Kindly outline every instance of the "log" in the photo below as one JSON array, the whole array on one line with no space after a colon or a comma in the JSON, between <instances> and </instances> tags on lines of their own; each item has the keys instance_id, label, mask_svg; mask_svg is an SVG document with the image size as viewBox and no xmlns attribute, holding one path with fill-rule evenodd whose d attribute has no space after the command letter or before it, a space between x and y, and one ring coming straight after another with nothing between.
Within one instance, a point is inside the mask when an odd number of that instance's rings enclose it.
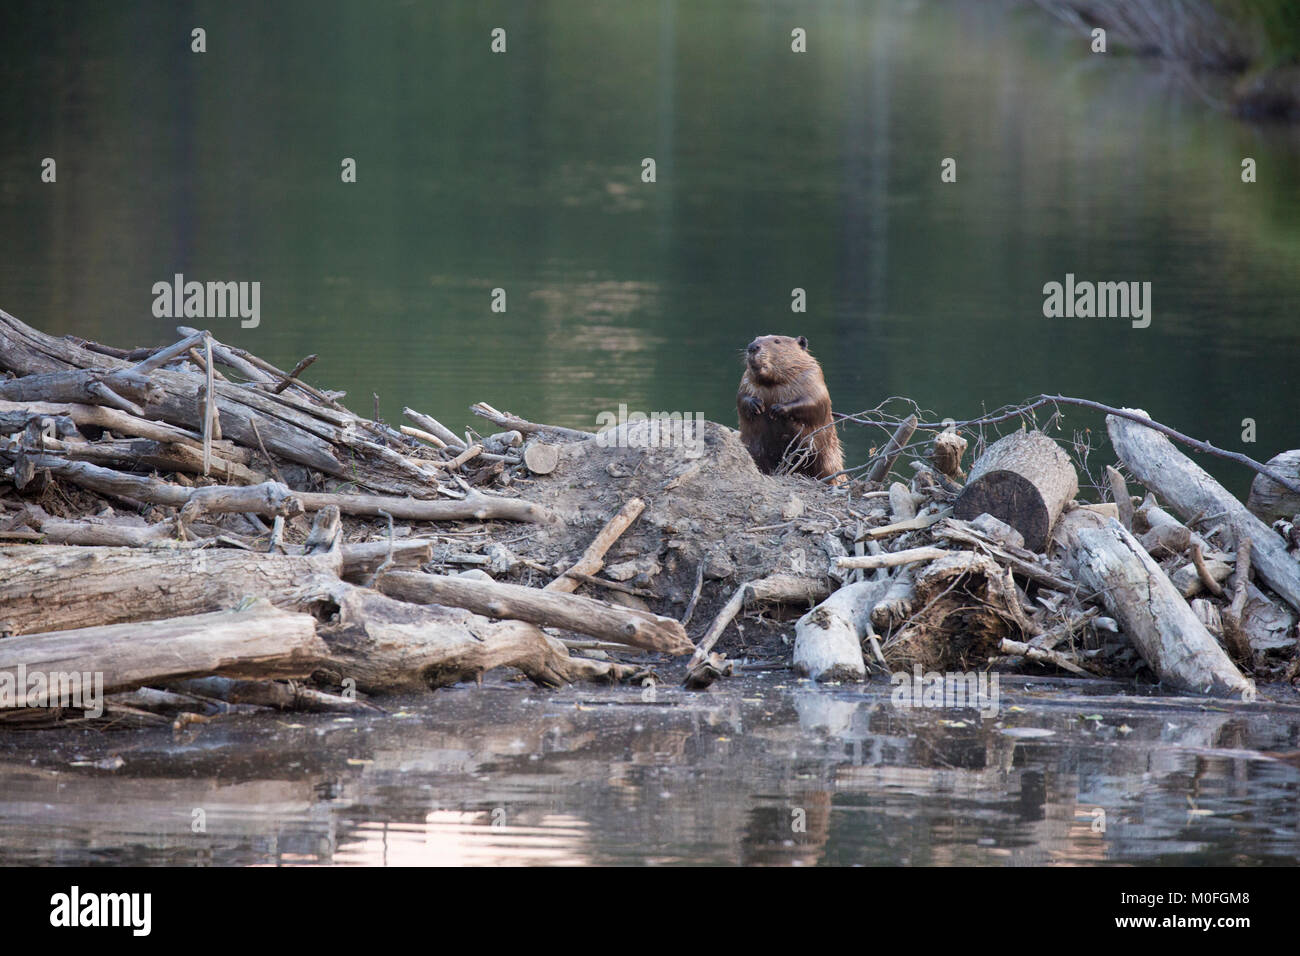
<instances>
[{"instance_id":1,"label":"log","mask_svg":"<svg viewBox=\"0 0 1300 956\"><path fill-rule=\"evenodd\" d=\"M380 575L377 588L388 596L415 603L434 604L463 608L487 617L520 620L542 626L552 626L647 650L675 655L691 653L695 648L679 622L673 619L580 596L504 583L484 581L458 575L433 575L416 572L395 571Z\"/></svg>"},{"instance_id":2,"label":"log","mask_svg":"<svg viewBox=\"0 0 1300 956\"><path fill-rule=\"evenodd\" d=\"M919 421L915 415L909 415L897 428L880 454L871 465L866 475L867 481L878 482L882 481L889 473L898 457L915 431Z\"/></svg>"},{"instance_id":3,"label":"log","mask_svg":"<svg viewBox=\"0 0 1300 956\"><path fill-rule=\"evenodd\" d=\"M308 677L328 652L324 643L316 636L315 621L309 614L284 612L261 600L243 609L149 621L29 634L0 640L0 687L6 674L16 681L21 667L28 674L102 674L102 692L107 693L205 675L258 679ZM19 702L29 706L42 706L29 684L19 689Z\"/></svg>"},{"instance_id":4,"label":"log","mask_svg":"<svg viewBox=\"0 0 1300 956\"><path fill-rule=\"evenodd\" d=\"M1046 551L1052 527L1066 505L1078 492L1077 474L1068 456L1055 441L1039 431L1017 431L990 445L972 468L969 479L954 503L954 517L970 520L986 512L1010 525L1023 535L1026 549L1039 553Z\"/></svg>"},{"instance_id":5,"label":"log","mask_svg":"<svg viewBox=\"0 0 1300 956\"><path fill-rule=\"evenodd\" d=\"M1155 431L1129 419L1108 415L1106 423L1113 446L1132 474L1186 520L1212 515L1226 524L1235 538L1237 548L1248 539L1252 546L1251 558L1255 573L1293 608L1300 610L1300 563L1287 551L1285 541L1254 515L1207 473L1175 448L1167 438ZM1140 410L1129 410L1144 416Z\"/></svg>"},{"instance_id":6,"label":"log","mask_svg":"<svg viewBox=\"0 0 1300 956\"><path fill-rule=\"evenodd\" d=\"M953 553L945 549L926 546L894 552L888 552L877 555L849 556L835 558L835 565L842 569L864 569L887 568L910 564L937 560Z\"/></svg>"},{"instance_id":7,"label":"log","mask_svg":"<svg viewBox=\"0 0 1300 956\"><path fill-rule=\"evenodd\" d=\"M540 475L548 475L555 471L559 461L559 451L558 446L535 439L524 446L523 455L523 462L530 472Z\"/></svg>"},{"instance_id":8,"label":"log","mask_svg":"<svg viewBox=\"0 0 1300 956\"><path fill-rule=\"evenodd\" d=\"M727 627L742 609L747 600L777 602L814 602L824 600L831 593L825 579L779 573L741 584L719 612L703 637L699 641L687 669L693 669L705 661Z\"/></svg>"},{"instance_id":9,"label":"log","mask_svg":"<svg viewBox=\"0 0 1300 956\"><path fill-rule=\"evenodd\" d=\"M867 635L872 610L888 590L891 582L872 579L844 586L799 619L795 626L796 635L792 662L796 672L817 681L861 681L865 679L866 669L862 649L862 641Z\"/></svg>"},{"instance_id":10,"label":"log","mask_svg":"<svg viewBox=\"0 0 1300 956\"><path fill-rule=\"evenodd\" d=\"M537 435L565 441L584 441L595 437L595 433L559 426L533 423L520 418L508 412L500 412L485 402L479 402L470 407L471 412L492 422L502 428L520 432L525 435Z\"/></svg>"},{"instance_id":11,"label":"log","mask_svg":"<svg viewBox=\"0 0 1300 956\"><path fill-rule=\"evenodd\" d=\"M1119 522L1079 508L1062 517L1054 537L1061 557L1074 576L1097 594L1110 615L1116 619L1161 683L1175 689L1216 696L1254 699L1254 684L1241 674L1147 551Z\"/></svg>"},{"instance_id":12,"label":"log","mask_svg":"<svg viewBox=\"0 0 1300 956\"><path fill-rule=\"evenodd\" d=\"M46 630L79 628L202 613L235 607L247 598L264 597L280 608L308 612L330 601L342 561L338 553L306 557L264 554L222 549L165 550L66 546L16 545L0 548L0 623L14 635Z\"/></svg>"},{"instance_id":13,"label":"log","mask_svg":"<svg viewBox=\"0 0 1300 956\"><path fill-rule=\"evenodd\" d=\"M517 668L539 686L556 687L579 680L614 682L633 675L635 666L571 657L564 645L533 625L518 621L491 622L465 610L434 605L415 605L366 589L343 585L337 593L338 619L317 629L328 646L328 659L316 676L340 684L347 680L358 690L373 694L435 688L481 677L484 672L502 666Z\"/></svg>"},{"instance_id":14,"label":"log","mask_svg":"<svg viewBox=\"0 0 1300 956\"><path fill-rule=\"evenodd\" d=\"M485 520L495 519L552 524L560 522L558 516L548 508L522 499L501 497L473 491L456 500L432 500L373 495L297 492L296 496L308 511L315 511L333 504L344 514L375 516L390 515L395 519L422 521Z\"/></svg>"},{"instance_id":15,"label":"log","mask_svg":"<svg viewBox=\"0 0 1300 956\"><path fill-rule=\"evenodd\" d=\"M580 579L575 575L570 577L570 572L577 572L581 574L594 575L604 566L604 557L609 549L644 510L645 502L639 498L632 498L610 519L593 540L576 563L564 573L547 584L545 590L571 593L579 587Z\"/></svg>"},{"instance_id":16,"label":"log","mask_svg":"<svg viewBox=\"0 0 1300 956\"><path fill-rule=\"evenodd\" d=\"M1273 481L1263 474L1258 474L1252 482L1246 506L1249 511L1267 525L1280 518L1291 519L1300 512L1300 495ZM1276 455L1266 463L1270 469L1292 479L1300 479L1300 450L1289 450Z\"/></svg>"}]
</instances>

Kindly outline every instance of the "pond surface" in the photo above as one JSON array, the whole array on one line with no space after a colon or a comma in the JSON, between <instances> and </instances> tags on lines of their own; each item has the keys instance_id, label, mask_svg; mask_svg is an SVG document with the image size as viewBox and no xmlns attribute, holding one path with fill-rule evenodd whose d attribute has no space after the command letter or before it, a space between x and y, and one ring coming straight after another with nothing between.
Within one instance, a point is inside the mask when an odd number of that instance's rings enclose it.
<instances>
[{"instance_id":1,"label":"pond surface","mask_svg":"<svg viewBox=\"0 0 1300 956\"><path fill-rule=\"evenodd\" d=\"M495 680L389 705L388 717L263 716L224 719L184 731L16 733L0 737L0 863L223 865L609 864L980 865L1121 864L1296 864L1300 852L1300 702L1245 705L1122 696L1113 684L1087 703L1062 699L1062 682L1002 677L999 715L982 718L973 710L920 710L896 706L883 677L863 689L824 688L770 674L734 680L711 692L576 687L553 693Z\"/></svg>"},{"instance_id":2,"label":"pond surface","mask_svg":"<svg viewBox=\"0 0 1300 956\"><path fill-rule=\"evenodd\" d=\"M0 52L11 65L1 88L0 307L39 328L125 345L171 342L176 321L152 316L155 282L260 281L260 325L211 318L214 333L286 367L315 352L314 382L348 391L353 408L399 422L405 404L462 427L475 400L537 419L593 429L605 410L686 411L734 424L740 348L758 333L805 334L824 366L837 411L863 410L895 394L957 419L1046 391L1145 408L1157 419L1262 460L1294 444L1300 267L1300 133L1288 126L1248 126L1216 112L1154 62L1099 54L1029 5L988 2L569 2L348 3L344 2L69 4L61 17L19 0L0 10ZM1044 284L1082 280L1152 282L1150 328L1119 319L1044 319ZM861 461L877 432L847 432L848 463ZM58 183L40 183L40 159L57 159ZM1251 476L1230 465L1218 470L1241 492ZM490 30L507 29L507 53L490 53ZM789 51L793 27L808 31L808 53ZM1099 422L1070 409L1065 434ZM207 30L207 53L189 52L193 27ZM1241 183L1242 157L1256 159L1258 183ZM1257 444L1242 445L1242 419L1257 420ZM940 162L957 159L957 183L940 182ZM357 160L357 182L341 183L342 158ZM807 313L791 314L793 288L806 290ZM641 182L643 158L656 159L657 182ZM506 290L506 313L491 312L494 288Z\"/></svg>"},{"instance_id":3,"label":"pond surface","mask_svg":"<svg viewBox=\"0 0 1300 956\"><path fill-rule=\"evenodd\" d=\"M317 352L308 378L395 422L408 404L461 428L475 400L550 422L593 429L602 410L686 411L733 424L740 348L757 333L807 334L840 411L866 409L895 394L957 419L1046 391L1141 407L1175 427L1262 459L1295 444L1300 301L1300 135L1293 128L1235 123L1152 62L1088 54L1086 42L1032 10L994 2L582 2L64 4L9 1L1 8L0 307L39 328L125 346L171 342L177 320L153 316L153 284L173 278L261 282L260 325L189 320L284 367ZM768 674L703 693L577 687L552 694L493 681L404 702L385 718L228 718L187 732L15 734L0 737L0 863L1137 863L1294 863L1298 856L1300 712L1294 705L1173 704L1111 696L1081 706L1048 683L1005 684L1002 717L892 708L887 687L820 689ZM1152 282L1152 322L1043 318L1043 285L1070 274L1083 280ZM861 462L878 434L847 431L848 463ZM1241 494L1250 474L1210 463ZM1092 426L1097 419L1068 410L1065 435ZM489 53L489 30L507 28L508 53ZM790 53L791 28L808 30L809 53ZM40 182L41 158L57 159L57 183ZM193 27L207 30L207 53L189 52ZM1256 159L1258 183L1241 183L1242 157ZM957 159L957 183L939 182L943 158ZM339 181L344 157L357 160L357 183ZM1257 421L1258 443L1242 444L1244 418ZM793 288L806 290L807 312L791 314ZM641 182L643 158L656 159L657 182ZM491 312L494 288L506 289L506 312Z\"/></svg>"}]
</instances>

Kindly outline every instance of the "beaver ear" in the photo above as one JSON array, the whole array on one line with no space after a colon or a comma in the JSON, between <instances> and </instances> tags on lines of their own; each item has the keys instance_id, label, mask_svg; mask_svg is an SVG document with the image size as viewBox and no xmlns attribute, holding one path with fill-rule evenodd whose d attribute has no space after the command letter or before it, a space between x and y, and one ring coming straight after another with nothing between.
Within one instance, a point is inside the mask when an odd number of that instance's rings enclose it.
<instances>
[{"instance_id":1,"label":"beaver ear","mask_svg":"<svg viewBox=\"0 0 1300 956\"><path fill-rule=\"evenodd\" d=\"M797 344L806 351L808 347L808 341L806 337L801 335L796 340Z\"/></svg>"}]
</instances>

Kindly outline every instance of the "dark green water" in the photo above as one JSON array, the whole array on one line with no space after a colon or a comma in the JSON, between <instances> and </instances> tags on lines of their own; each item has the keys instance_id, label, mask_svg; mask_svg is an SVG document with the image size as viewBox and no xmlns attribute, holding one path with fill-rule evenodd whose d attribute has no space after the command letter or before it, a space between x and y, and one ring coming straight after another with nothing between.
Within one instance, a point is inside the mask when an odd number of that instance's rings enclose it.
<instances>
[{"instance_id":1,"label":"dark green water","mask_svg":"<svg viewBox=\"0 0 1300 956\"><path fill-rule=\"evenodd\" d=\"M1295 445L1300 279L1300 133L1233 122L1152 63L1098 55L1037 13L993 2L779 3L574 0L570 2L3 4L0 17L0 307L38 327L124 346L170 342L177 322L152 316L153 284L173 278L261 282L261 325L190 320L283 366L318 352L308 378L396 421L407 404L461 427L479 399L536 419L592 428L603 410L696 411L732 423L740 348L757 333L807 334L841 412L868 408L895 394L956 419L1048 390L1147 408L1157 419L1261 459ZM13 735L0 741L0 863L570 862L1011 863L1278 863L1296 860L1296 717L1289 709L1143 708L1122 697L1086 706L1026 687L1004 721L979 723L965 714L893 714L879 689L819 691L776 676L646 703L634 690L577 687L549 695L516 685L446 690L385 718L220 720L188 733ZM1152 282L1152 323L1042 317L1042 286L1069 273L1087 280ZM809 836L790 838L791 807L809 809ZM846 433L851 465L878 435ZM1215 469L1238 492L1251 476L1230 466ZM790 52L791 28L808 30L809 53ZM211 814L208 836L191 831L194 807ZM491 54L489 31L507 29L507 53ZM206 29L208 53L189 52L193 27ZM358 182L340 182L342 158L357 159ZM57 183L40 182L42 158L57 159ZM939 181L944 157L958 160L957 183ZM1258 183L1239 180L1245 156L1258 161ZM807 313L791 314L792 288L807 290ZM1245 417L1258 421L1258 444L1240 442ZM657 160L657 182L640 181L642 158ZM1065 434L1098 422L1070 412ZM496 287L507 290L507 312L489 309ZM1111 821L1104 837L1090 826L1099 807Z\"/></svg>"},{"instance_id":2,"label":"dark green water","mask_svg":"<svg viewBox=\"0 0 1300 956\"><path fill-rule=\"evenodd\" d=\"M602 409L686 410L733 422L739 348L757 333L806 334L825 367L837 411L863 410L896 393L957 419L1046 390L1145 407L1157 418L1260 459L1296 445L1294 356L1300 336L1300 136L1286 127L1250 127L1216 113L1153 63L1096 54L1037 12L993 3L594 2L6 4L0 16L5 82L0 88L0 307L39 327L125 345L167 342L177 322L152 317L152 285L182 272L188 279L261 282L261 326L246 330L229 318L195 322L282 365L315 351L314 382L348 390L353 407L369 412L376 391L389 421L411 404L460 427L477 399L541 420L593 428ZM1070 272L1082 279L1152 282L1152 326L1135 330L1123 319L1044 319L1042 286ZM851 464L877 435L847 434ZM807 29L809 52L790 52L790 29ZM1258 183L1240 182L1242 157L1258 161ZM357 159L358 182L340 182L341 158ZM207 53L189 52L192 27L207 30ZM1241 444L1244 417L1258 420L1258 444ZM489 32L507 29L507 53L491 54ZM958 182L940 182L942 158L958 160ZM57 183L40 182L40 161L57 159ZM807 290L807 313L791 314L792 288ZM657 183L641 182L642 158L656 158ZM491 312L491 289L506 289L507 312ZM1250 476L1230 467L1218 472L1241 490ZM1097 423L1071 415L1066 428Z\"/></svg>"}]
</instances>

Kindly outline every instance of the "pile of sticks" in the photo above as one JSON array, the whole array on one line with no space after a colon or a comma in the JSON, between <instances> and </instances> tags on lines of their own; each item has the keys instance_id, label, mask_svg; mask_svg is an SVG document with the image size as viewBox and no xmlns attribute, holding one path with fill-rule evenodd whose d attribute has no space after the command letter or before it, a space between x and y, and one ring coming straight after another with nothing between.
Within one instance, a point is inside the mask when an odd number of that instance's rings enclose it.
<instances>
[{"instance_id":1,"label":"pile of sticks","mask_svg":"<svg viewBox=\"0 0 1300 956\"><path fill-rule=\"evenodd\" d=\"M0 311L0 637L0 721L22 723L78 716L39 675L98 674L111 718L145 723L183 712L200 719L221 705L346 709L365 708L364 695L454 682L498 666L515 666L539 684L631 678L637 669L617 662L574 657L543 626L559 627L612 644L677 655L693 649L680 623L651 613L573 594L580 576L600 569L605 551L640 511L623 509L572 568L544 589L497 583L485 575L439 576L412 571L430 560L435 538L392 534L393 522L501 521L553 525L560 520L549 509L512 494L508 469L533 456L545 467L547 442L531 457L524 437L547 431L484 405L477 410L508 429L486 437L455 434L431 417L407 408L412 425L397 430L359 416L298 377L314 356L286 372L203 331L184 328L170 347L129 351L39 332ZM388 541L344 542L343 516L387 518Z\"/></svg>"}]
</instances>

